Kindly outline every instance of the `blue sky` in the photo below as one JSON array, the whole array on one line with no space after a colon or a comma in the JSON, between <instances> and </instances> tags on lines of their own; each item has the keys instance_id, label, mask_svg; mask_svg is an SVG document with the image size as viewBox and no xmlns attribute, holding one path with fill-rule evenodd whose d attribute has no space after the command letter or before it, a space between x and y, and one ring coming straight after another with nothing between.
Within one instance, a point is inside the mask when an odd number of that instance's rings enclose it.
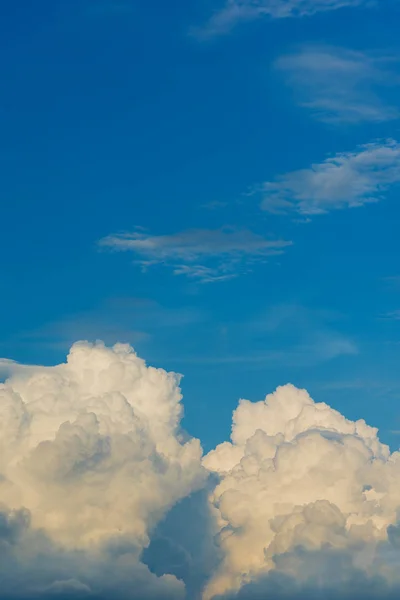
<instances>
[{"instance_id":1,"label":"blue sky","mask_svg":"<svg viewBox=\"0 0 400 600\"><path fill-rule=\"evenodd\" d=\"M185 426L209 448L227 437L231 413L239 397L259 399L286 382L306 387L317 401L326 401L352 419L362 417L381 429L381 439L397 448L400 426L398 365L400 356L400 279L398 234L400 217L400 50L398 42L399 3L395 0L373 3L353 0L247 1L178 0L174 3L121 0L16 1L3 6L0 28L2 93L0 103L2 182L2 253L0 355L20 362L51 364L64 360L70 344L79 339L129 342L149 362L184 374Z\"/></svg>"}]
</instances>

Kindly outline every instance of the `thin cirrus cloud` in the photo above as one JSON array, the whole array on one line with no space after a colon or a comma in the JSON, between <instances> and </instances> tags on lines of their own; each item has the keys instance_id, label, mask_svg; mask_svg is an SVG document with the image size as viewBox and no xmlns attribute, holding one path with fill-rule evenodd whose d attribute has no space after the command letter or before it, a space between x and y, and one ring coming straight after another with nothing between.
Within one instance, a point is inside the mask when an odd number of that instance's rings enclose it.
<instances>
[{"instance_id":1,"label":"thin cirrus cloud","mask_svg":"<svg viewBox=\"0 0 400 600\"><path fill-rule=\"evenodd\" d=\"M376 57L360 52L335 47L306 47L296 53L280 57L275 63L275 68L282 73L288 85L294 90L295 96L301 105L311 110L317 120L333 123L383 122L399 118L399 113L397 108L384 101L381 93L385 88L389 88L398 82L398 77L391 67L397 60L392 57Z\"/></svg>"},{"instance_id":2,"label":"thin cirrus cloud","mask_svg":"<svg viewBox=\"0 0 400 600\"><path fill-rule=\"evenodd\" d=\"M220 10L217 10L211 17L205 27L197 32L200 37L209 37L228 33L240 23L251 21L264 17L268 17L272 19L280 19L284 18L309 16L319 12L324 12L347 7L356 7L367 6L370 4L369 0L227 0Z\"/></svg>"},{"instance_id":3,"label":"thin cirrus cloud","mask_svg":"<svg viewBox=\"0 0 400 600\"><path fill-rule=\"evenodd\" d=\"M269 182L264 183L258 190L263 194L262 209L273 213L284 214L292 211L305 215L322 214L332 210L359 207L366 204L379 201L390 186L400 182L400 145L396 140L377 141L358 147L355 151L340 153L308 168L289 172Z\"/></svg>"},{"instance_id":4,"label":"thin cirrus cloud","mask_svg":"<svg viewBox=\"0 0 400 600\"><path fill-rule=\"evenodd\" d=\"M168 359L182 364L189 363L199 366L210 365L213 369L218 365L236 365L236 369L254 370L261 369L265 371L282 367L305 368L318 365L345 356L356 356L359 352L357 342L337 328L337 322L343 316L332 312L308 308L297 304L284 304L270 307L263 313L235 323L222 323L218 335L220 341L224 340L223 351L218 354L209 351L197 356L187 354ZM209 340L214 339L211 330L208 335ZM213 347L218 345L210 342ZM250 353L245 350L252 349Z\"/></svg>"},{"instance_id":5,"label":"thin cirrus cloud","mask_svg":"<svg viewBox=\"0 0 400 600\"><path fill-rule=\"evenodd\" d=\"M168 235L153 235L137 231L129 233L110 235L99 241L100 246L117 251L128 251L136 255L138 263L145 269L154 265L166 265L170 267L175 275L184 275L203 283L227 279L236 276L254 262L264 260L269 256L281 254L291 243L290 241L269 239L248 230L240 230L233 228L224 228L215 230L201 229L188 230Z\"/></svg>"},{"instance_id":6,"label":"thin cirrus cloud","mask_svg":"<svg viewBox=\"0 0 400 600\"><path fill-rule=\"evenodd\" d=\"M400 321L400 310L398 309L396 310L394 310L387 313L382 317L385 319L395 321Z\"/></svg>"},{"instance_id":7,"label":"thin cirrus cloud","mask_svg":"<svg viewBox=\"0 0 400 600\"><path fill-rule=\"evenodd\" d=\"M170 336L171 328L177 336L182 328L187 332L189 327L200 323L208 319L205 311L184 306L177 308L163 306L149 299L130 297L112 297L87 310L69 314L64 314L61 319L50 321L30 330L23 330L11 337L3 339L0 343L0 352L3 347L17 349L23 347L42 347L63 351L71 346L71 339L88 339L95 340L100 338L110 346L120 340L140 347L151 342L156 332L159 340L161 331ZM14 363L0 360L0 378L2 373L14 367Z\"/></svg>"}]
</instances>

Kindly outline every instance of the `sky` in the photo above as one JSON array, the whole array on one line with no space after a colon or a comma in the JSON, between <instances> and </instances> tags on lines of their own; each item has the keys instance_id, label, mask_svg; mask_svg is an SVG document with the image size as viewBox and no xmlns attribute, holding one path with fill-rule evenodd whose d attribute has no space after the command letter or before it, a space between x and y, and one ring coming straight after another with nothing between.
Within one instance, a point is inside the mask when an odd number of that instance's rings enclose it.
<instances>
[{"instance_id":1,"label":"sky","mask_svg":"<svg viewBox=\"0 0 400 600\"><path fill-rule=\"evenodd\" d=\"M184 374L187 426L208 448L225 438L227 422L239 396L259 399L277 384L289 382L306 387L353 418L367 417L380 427L384 439L397 448L398 439L390 432L400 428L398 409L399 295L398 241L400 157L398 107L399 50L397 40L398 2L270 2L227 4L197 0L176 3L91 0L25 2L3 4L1 31L3 93L1 103L2 227L1 355L21 362L48 364L63 361L72 343L80 339L129 342L150 362ZM210 408L221 417L211 429L207 417Z\"/></svg>"},{"instance_id":2,"label":"sky","mask_svg":"<svg viewBox=\"0 0 400 600\"><path fill-rule=\"evenodd\" d=\"M157 588L166 572L153 556L149 532L172 528L177 503L193 520L193 511L222 510L218 485L207 503L204 469L226 489L243 491L234 468L251 432L223 452L217 449L231 436L232 415L242 397L256 404L287 383L287 402L296 406L298 388L347 418L346 426L329 412L327 430L365 440L365 448L379 456L374 435L349 424L362 420L379 429L379 440L394 452L400 444L400 269L399 265L400 185L400 49L398 40L399 0L157 0L18 0L1 4L0 35L1 60L0 150L2 170L0 315L0 379L14 399L18 396L35 423L39 391L28 391L43 374L43 388L75 408L45 408L29 435L34 448L61 434L60 448L70 447L61 432L63 422L83 418L86 444L93 424L75 406L88 400L84 369L113 382L103 394L116 394L106 410L119 410L119 394L140 413L143 404L118 382L118 369L135 369L118 344L129 344L150 367L142 388L175 400L152 426L153 413L141 417L148 445L189 469L182 481L171 468L170 484L160 480L157 465L148 474L148 482L167 498L128 530L135 537L137 578L149 567ZM207 546L205 561L185 578L186 592L173 580L168 598L197 598L202 585L206 600L216 597L258 598L264 585L248 573L262 573L276 596L281 581L270 581L267 566L237 565L235 550L218 544L222 567L210 580L209 564L217 549ZM93 570L106 568L89 556L84 578L79 578L79 554L91 538L80 540L53 525L59 519L69 521L77 506L70 506L50 524L38 517L33 492L26 492L24 508L32 515L35 530L16 528L31 539L41 527L48 537L43 543L69 548L72 577L54 579L51 595L57 582L67 580L78 595L92 589ZM241 557L255 534L255 524L242 525L249 535L236 546ZM152 383L152 367L183 375L179 384L172 374ZM24 495L1 496L0 501L18 511ZM301 436L322 425L319 420L306 426L295 411ZM388 484L391 499L384 523L393 528L394 493ZM223 517L235 530L238 516L228 506ZM398 535L393 529L384 556L393 551ZM180 427L203 447L179 438ZM101 422L105 414L97 403L91 407ZM20 404L8 412L24 421ZM79 400L71 400L64 387L74 389ZM27 471L35 473L41 450ZM49 450L51 465L62 450ZM302 503L322 501L317 492ZM79 361L65 368L67 354ZM102 398L101 384L89 393ZM306 586L293 594L312 594ZM270 483L279 497L281 484ZM105 583L96 597L109 592ZM349 507L336 501L342 514ZM89 346L100 339L106 346Z\"/></svg>"}]
</instances>

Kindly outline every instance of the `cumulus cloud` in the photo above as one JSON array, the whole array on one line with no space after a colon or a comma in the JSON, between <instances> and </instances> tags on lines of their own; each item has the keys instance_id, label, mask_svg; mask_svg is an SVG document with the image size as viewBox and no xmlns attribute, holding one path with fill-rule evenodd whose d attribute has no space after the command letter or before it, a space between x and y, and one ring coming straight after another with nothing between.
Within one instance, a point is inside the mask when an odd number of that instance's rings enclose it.
<instances>
[{"instance_id":1,"label":"cumulus cloud","mask_svg":"<svg viewBox=\"0 0 400 600\"><path fill-rule=\"evenodd\" d=\"M10 377L0 388L0 598L20 600L47 598L109 600L197 600L222 599L257 600L320 598L395 599L400 591L399 560L400 452L393 453L378 439L378 431L360 420L353 423L327 405L314 402L306 391L287 384L257 403L241 400L233 416L231 441L222 444L202 458L200 443L181 430L182 409L178 375L147 366L129 346L80 343L73 345L66 363L53 367L21 368L9 361Z\"/></svg>"},{"instance_id":2,"label":"cumulus cloud","mask_svg":"<svg viewBox=\"0 0 400 600\"><path fill-rule=\"evenodd\" d=\"M352 551L335 550L326 548L315 551L308 551L301 547L293 551L281 556L276 559L277 569L259 578L244 585L237 593L233 592L223 596L224 600L321 600L339 600L395 600L398 596L399 590L398 585L390 585L380 574L369 574L364 570L353 566ZM396 550L389 542L386 546L394 556Z\"/></svg>"},{"instance_id":3,"label":"cumulus cloud","mask_svg":"<svg viewBox=\"0 0 400 600\"><path fill-rule=\"evenodd\" d=\"M309 168L290 172L262 185L260 190L263 195L262 208L267 211L275 213L284 213L292 211L305 215L326 213L331 210L358 207L370 203L379 201L390 187L400 181L400 144L394 140L373 142L359 147L355 151L340 153L320 163L314 164Z\"/></svg>"},{"instance_id":4,"label":"cumulus cloud","mask_svg":"<svg viewBox=\"0 0 400 600\"><path fill-rule=\"evenodd\" d=\"M205 27L198 32L199 35L206 36L212 36L227 33L240 23L250 21L264 17L268 17L274 19L309 16L319 12L323 12L340 9L346 7L356 7L367 6L370 4L369 0L227 0L225 4L220 10L215 12Z\"/></svg>"},{"instance_id":5,"label":"cumulus cloud","mask_svg":"<svg viewBox=\"0 0 400 600\"><path fill-rule=\"evenodd\" d=\"M292 243L288 241L269 239L251 231L225 227L217 230L195 229L169 235L152 235L137 231L130 233L111 235L100 240L100 246L119 251L130 251L138 257L138 261L144 269L154 265L166 264L171 267L175 275L185 275L204 283L214 281L222 280L234 277L248 265L272 255L280 254Z\"/></svg>"},{"instance_id":6,"label":"cumulus cloud","mask_svg":"<svg viewBox=\"0 0 400 600\"><path fill-rule=\"evenodd\" d=\"M51 598L80 600L84 598L102 600L131 598L137 600L182 600L185 596L184 584L173 576L155 576L140 560L140 554L135 544L123 541L99 548L83 551L64 548L50 539L43 530L37 530L32 527L30 514L27 510L11 511L3 508L0 512L0 573L1 583L0 598L20 600Z\"/></svg>"},{"instance_id":7,"label":"cumulus cloud","mask_svg":"<svg viewBox=\"0 0 400 600\"><path fill-rule=\"evenodd\" d=\"M311 110L316 118L323 121L352 123L369 121L380 122L398 118L399 114L398 109L384 102L379 93L381 89L398 83L398 76L391 71L390 64L394 60L384 57L376 57L363 53L335 47L305 47L297 53L281 57L276 61L275 66L285 77L288 83L294 90L301 104Z\"/></svg>"},{"instance_id":8,"label":"cumulus cloud","mask_svg":"<svg viewBox=\"0 0 400 600\"><path fill-rule=\"evenodd\" d=\"M184 585L172 576L157 579L139 559L143 549L148 546L151 531L171 507L202 484L205 473L200 463L201 451L199 440L186 438L180 430L182 410L178 375L147 366L127 345L117 345L110 349L101 344L80 343L73 346L66 364L35 370L18 369L0 388L0 507L0 541L6 548L5 568L11 589L15 584L22 594L36 591L52 595L72 589L80 594L86 589L101 596L109 593L135 598L184 597ZM34 563L42 575L35 576ZM47 564L38 566L41 559Z\"/></svg>"},{"instance_id":9,"label":"cumulus cloud","mask_svg":"<svg viewBox=\"0 0 400 600\"><path fill-rule=\"evenodd\" d=\"M225 557L206 590L204 599L227 595L242 598L269 598L272 591L267 582L280 581L281 585L270 597L301 598L306 591L330 590L331 596L342 587L350 591L361 571L365 577L377 577L398 585L394 566L383 560L382 543L393 550L393 545L388 537L388 528L396 523L400 499L400 453L390 454L389 448L379 441L376 429L370 427L362 420L353 423L325 404L314 402L306 392L290 385L279 388L262 402L254 403L242 400L234 414L231 441L223 443L205 457L204 464L221 479L210 497L220 522L219 542ZM341 559L346 569L335 569L335 559L338 567Z\"/></svg>"}]
</instances>

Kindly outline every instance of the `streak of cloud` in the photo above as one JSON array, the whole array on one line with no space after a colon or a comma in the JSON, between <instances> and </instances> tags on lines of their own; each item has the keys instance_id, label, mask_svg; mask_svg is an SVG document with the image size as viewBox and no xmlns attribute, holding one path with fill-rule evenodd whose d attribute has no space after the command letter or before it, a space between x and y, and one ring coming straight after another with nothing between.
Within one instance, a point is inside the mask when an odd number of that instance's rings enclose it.
<instances>
[{"instance_id":1,"label":"streak of cloud","mask_svg":"<svg viewBox=\"0 0 400 600\"><path fill-rule=\"evenodd\" d=\"M239 24L263 18L277 19L310 16L320 12L332 11L344 8L366 7L371 4L369 0L227 0L220 10L217 10L211 17L205 27L195 30L198 37L205 38L228 33Z\"/></svg>"},{"instance_id":2,"label":"streak of cloud","mask_svg":"<svg viewBox=\"0 0 400 600\"><path fill-rule=\"evenodd\" d=\"M308 109L319 120L331 123L341 123L382 122L399 118L399 110L385 101L383 94L384 89L398 84L398 76L391 68L393 62L399 62L391 57L380 57L336 47L316 47L311 46L302 48L299 52L281 57L275 62L275 68L280 71L293 90L301 105Z\"/></svg>"},{"instance_id":3,"label":"streak of cloud","mask_svg":"<svg viewBox=\"0 0 400 600\"><path fill-rule=\"evenodd\" d=\"M129 233L110 235L99 241L100 247L106 248L116 251L132 252L137 258L140 265L145 269L155 265L166 265L170 267L175 275L184 275L204 283L229 279L238 275L255 262L283 253L287 247L291 245L290 241L279 239L271 239L247 230L226 227L222 229L213 230L199 229L183 231L177 234L163 235L153 235L137 231Z\"/></svg>"},{"instance_id":4,"label":"streak of cloud","mask_svg":"<svg viewBox=\"0 0 400 600\"><path fill-rule=\"evenodd\" d=\"M355 151L339 153L319 163L314 164L307 168L287 173L261 185L259 191L263 196L262 209L274 213L285 213L294 212L306 215L317 215L334 210L359 207L381 200L390 187L400 182L400 144L394 140L373 142L359 147Z\"/></svg>"}]
</instances>

